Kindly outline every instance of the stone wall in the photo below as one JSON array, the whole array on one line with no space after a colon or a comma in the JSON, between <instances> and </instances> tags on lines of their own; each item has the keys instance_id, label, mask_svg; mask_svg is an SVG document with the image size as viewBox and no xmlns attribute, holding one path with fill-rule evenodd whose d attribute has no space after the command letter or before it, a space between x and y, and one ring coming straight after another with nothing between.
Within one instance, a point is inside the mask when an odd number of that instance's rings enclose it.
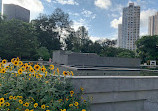
<instances>
[{"instance_id":1,"label":"stone wall","mask_svg":"<svg viewBox=\"0 0 158 111\"><path fill-rule=\"evenodd\" d=\"M100 66L113 67L135 68L139 68L140 66L140 59L132 58L126 58L110 57L101 57L96 54L90 53L77 53L62 51L54 51L53 54L53 62L59 64L71 65L78 66L93 66L98 67L96 66L102 67Z\"/></svg>"},{"instance_id":2,"label":"stone wall","mask_svg":"<svg viewBox=\"0 0 158 111\"><path fill-rule=\"evenodd\" d=\"M158 107L153 107L155 108L154 110L151 106L153 106L158 103L151 104L153 103L146 100L148 100L151 98L157 97L158 93L158 77L140 77L136 76L132 77L128 76L108 76L110 77L102 76L97 77L91 76L82 76L78 77L71 77L71 80L74 86L75 90L75 92L79 92L81 86L82 87L85 89L84 93L85 93L84 97L94 98L92 100L91 107L91 111L156 111L155 109L157 109ZM147 105L143 104L146 103Z\"/></svg>"}]
</instances>

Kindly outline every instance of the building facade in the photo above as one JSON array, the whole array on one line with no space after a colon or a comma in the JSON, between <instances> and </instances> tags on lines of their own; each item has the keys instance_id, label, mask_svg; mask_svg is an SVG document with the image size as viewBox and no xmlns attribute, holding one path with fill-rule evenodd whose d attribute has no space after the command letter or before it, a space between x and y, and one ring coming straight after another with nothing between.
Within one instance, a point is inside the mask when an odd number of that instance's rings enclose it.
<instances>
[{"instance_id":1,"label":"building facade","mask_svg":"<svg viewBox=\"0 0 158 111\"><path fill-rule=\"evenodd\" d=\"M135 42L139 39L140 27L140 6L134 6L134 3L130 3L129 6L124 8L123 11L122 29L122 48L128 49L131 50L136 50L136 47Z\"/></svg>"},{"instance_id":2,"label":"building facade","mask_svg":"<svg viewBox=\"0 0 158 111\"><path fill-rule=\"evenodd\" d=\"M157 11L156 15L152 16L149 17L149 21L148 30L148 34L152 36L154 35L158 35L158 13Z\"/></svg>"},{"instance_id":3,"label":"building facade","mask_svg":"<svg viewBox=\"0 0 158 111\"><path fill-rule=\"evenodd\" d=\"M3 7L3 15L7 17L7 20L16 19L21 20L25 22L29 22L30 20L30 11L20 6L12 4L4 4Z\"/></svg>"},{"instance_id":4,"label":"building facade","mask_svg":"<svg viewBox=\"0 0 158 111\"><path fill-rule=\"evenodd\" d=\"M122 24L119 24L118 27L118 38L117 43L118 47L123 48L122 45Z\"/></svg>"},{"instance_id":5,"label":"building facade","mask_svg":"<svg viewBox=\"0 0 158 111\"><path fill-rule=\"evenodd\" d=\"M0 12L2 15L2 0L0 0Z\"/></svg>"}]
</instances>

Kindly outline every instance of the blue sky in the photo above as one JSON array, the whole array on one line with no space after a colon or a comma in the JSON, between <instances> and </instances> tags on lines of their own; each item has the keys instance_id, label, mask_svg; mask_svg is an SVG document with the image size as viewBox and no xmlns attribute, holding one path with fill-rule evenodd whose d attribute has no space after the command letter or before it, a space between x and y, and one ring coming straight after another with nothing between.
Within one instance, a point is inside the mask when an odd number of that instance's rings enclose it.
<instances>
[{"instance_id":1,"label":"blue sky","mask_svg":"<svg viewBox=\"0 0 158 111\"><path fill-rule=\"evenodd\" d=\"M156 0L105 0L4 0L3 3L12 3L20 5L30 10L31 12L31 19L36 18L39 13L51 14L54 10L56 8L61 8L64 12L69 13L70 17L70 18L74 23L73 27L76 29L80 26L83 25L88 29L89 33L89 35L92 40L109 38L110 39L117 39L118 35L117 36L118 31L117 26L122 20L121 15L122 17L122 11L123 7L127 7L129 2L133 2L141 7L141 19L140 34L145 36L148 32L148 17L155 14L157 12L158 8L158 1Z\"/></svg>"}]
</instances>

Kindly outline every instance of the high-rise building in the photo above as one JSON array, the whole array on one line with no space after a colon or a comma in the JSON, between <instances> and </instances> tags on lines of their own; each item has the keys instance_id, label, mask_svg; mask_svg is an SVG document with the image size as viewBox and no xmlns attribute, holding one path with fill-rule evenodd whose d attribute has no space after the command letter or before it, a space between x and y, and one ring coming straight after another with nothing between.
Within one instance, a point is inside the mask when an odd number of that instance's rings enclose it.
<instances>
[{"instance_id":1,"label":"high-rise building","mask_svg":"<svg viewBox=\"0 0 158 111\"><path fill-rule=\"evenodd\" d=\"M88 38L88 32L84 26L81 26L81 28L80 26L76 32L76 36L80 39L80 43L83 44L84 44L86 38L87 40Z\"/></svg>"},{"instance_id":2,"label":"high-rise building","mask_svg":"<svg viewBox=\"0 0 158 111\"><path fill-rule=\"evenodd\" d=\"M122 29L122 48L128 49L131 50L135 50L136 48L135 41L136 43L137 39L139 39L140 23L140 6L134 6L134 3L130 3L129 6L124 8L123 11Z\"/></svg>"},{"instance_id":3,"label":"high-rise building","mask_svg":"<svg viewBox=\"0 0 158 111\"><path fill-rule=\"evenodd\" d=\"M118 47L123 48L122 45L122 24L119 24L118 27L118 38L117 43Z\"/></svg>"},{"instance_id":4,"label":"high-rise building","mask_svg":"<svg viewBox=\"0 0 158 111\"><path fill-rule=\"evenodd\" d=\"M21 20L25 22L29 22L30 20L30 11L18 5L12 4L4 4L3 7L3 15L7 17L7 20L16 19Z\"/></svg>"},{"instance_id":5,"label":"high-rise building","mask_svg":"<svg viewBox=\"0 0 158 111\"><path fill-rule=\"evenodd\" d=\"M156 15L152 16L149 17L149 21L148 30L148 34L152 36L154 35L158 35L158 13L157 11Z\"/></svg>"},{"instance_id":6,"label":"high-rise building","mask_svg":"<svg viewBox=\"0 0 158 111\"><path fill-rule=\"evenodd\" d=\"M0 0L0 12L2 15L2 0Z\"/></svg>"}]
</instances>

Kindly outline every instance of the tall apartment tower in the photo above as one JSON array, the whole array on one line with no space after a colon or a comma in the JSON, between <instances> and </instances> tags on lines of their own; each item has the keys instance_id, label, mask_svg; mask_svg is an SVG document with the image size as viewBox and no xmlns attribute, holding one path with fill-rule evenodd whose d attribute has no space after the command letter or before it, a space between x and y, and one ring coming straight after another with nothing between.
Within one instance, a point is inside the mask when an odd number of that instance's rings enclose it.
<instances>
[{"instance_id":1,"label":"tall apartment tower","mask_svg":"<svg viewBox=\"0 0 158 111\"><path fill-rule=\"evenodd\" d=\"M119 24L118 27L118 40L117 41L118 47L123 48L122 45L122 24Z\"/></svg>"},{"instance_id":2,"label":"tall apartment tower","mask_svg":"<svg viewBox=\"0 0 158 111\"><path fill-rule=\"evenodd\" d=\"M140 6L134 6L134 3L130 3L129 6L124 8L123 11L122 29L122 48L123 48L131 50L136 50L136 46L135 43L137 40L138 38L139 40L140 24Z\"/></svg>"},{"instance_id":3,"label":"tall apartment tower","mask_svg":"<svg viewBox=\"0 0 158 111\"><path fill-rule=\"evenodd\" d=\"M2 6L2 0L0 0L0 12L2 15L2 8L3 4Z\"/></svg>"},{"instance_id":4,"label":"tall apartment tower","mask_svg":"<svg viewBox=\"0 0 158 111\"><path fill-rule=\"evenodd\" d=\"M148 30L148 34L152 36L154 35L158 35L158 13L157 11L156 15L152 16L149 17L149 21Z\"/></svg>"}]
</instances>

